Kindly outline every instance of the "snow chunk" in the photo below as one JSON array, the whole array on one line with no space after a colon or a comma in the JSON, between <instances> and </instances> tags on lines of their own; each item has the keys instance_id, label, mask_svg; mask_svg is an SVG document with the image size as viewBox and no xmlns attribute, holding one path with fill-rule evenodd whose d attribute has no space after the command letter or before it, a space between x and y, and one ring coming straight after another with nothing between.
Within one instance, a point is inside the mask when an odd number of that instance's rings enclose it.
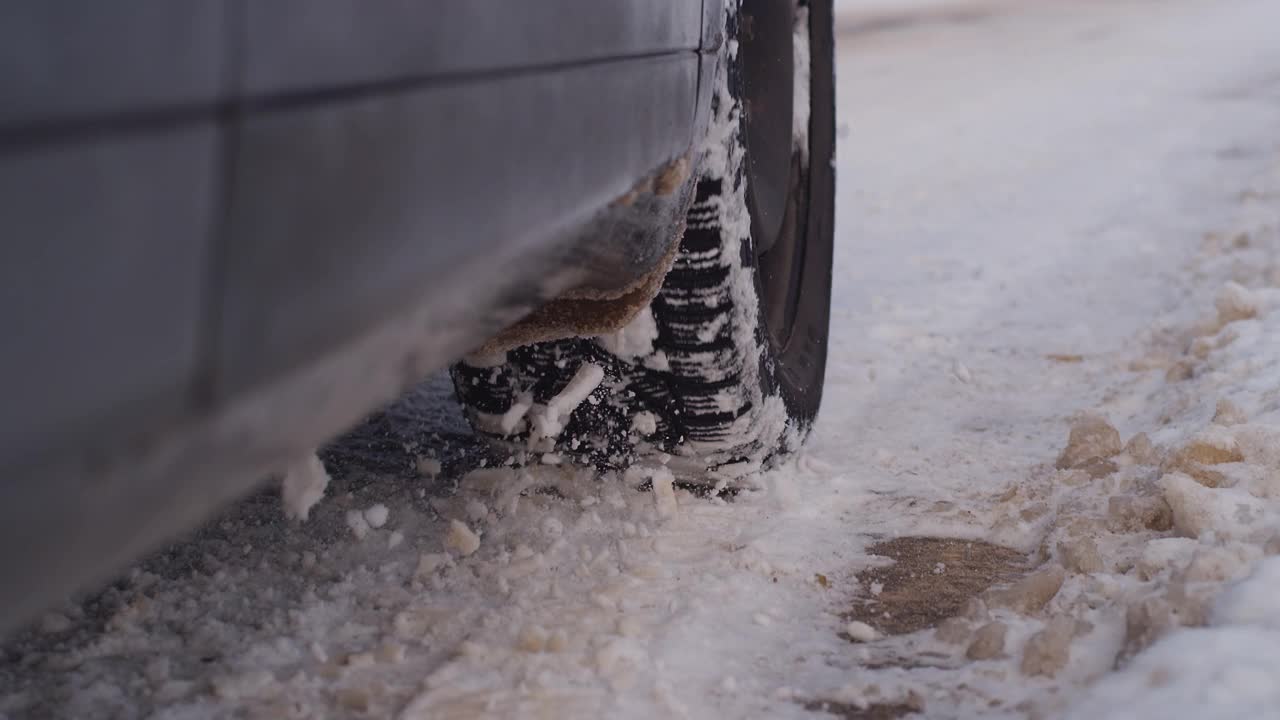
<instances>
[{"instance_id":1,"label":"snow chunk","mask_svg":"<svg viewBox=\"0 0 1280 720\"><path fill-rule=\"evenodd\" d=\"M665 518L673 517L678 511L678 504L674 489L674 477L670 470L663 468L655 468L652 474L653 490L656 505L659 515Z\"/></svg>"},{"instance_id":2,"label":"snow chunk","mask_svg":"<svg viewBox=\"0 0 1280 720\"><path fill-rule=\"evenodd\" d=\"M1219 540L1244 539L1256 533L1265 524L1270 514L1262 501L1238 489L1212 489L1205 486L1186 474L1180 472L1166 473L1158 482L1171 509L1174 528L1183 536L1197 538L1212 531Z\"/></svg>"},{"instance_id":3,"label":"snow chunk","mask_svg":"<svg viewBox=\"0 0 1280 720\"><path fill-rule=\"evenodd\" d=\"M359 510L353 509L348 511L345 516L345 521L348 527L356 538L360 540L364 539L371 529L370 525L363 512Z\"/></svg>"},{"instance_id":4,"label":"snow chunk","mask_svg":"<svg viewBox=\"0 0 1280 720\"><path fill-rule=\"evenodd\" d=\"M1211 465L1239 462L1245 460L1238 443L1230 430L1215 424L1198 433L1185 445L1180 449L1174 460L1175 464L1195 463Z\"/></svg>"},{"instance_id":5,"label":"snow chunk","mask_svg":"<svg viewBox=\"0 0 1280 720\"><path fill-rule=\"evenodd\" d=\"M1238 543L1227 543L1222 545L1207 547L1197 547L1190 560L1180 573L1181 581L1192 583L1213 583L1220 584L1234 581L1246 575L1253 563L1262 558L1262 551L1255 546Z\"/></svg>"},{"instance_id":6,"label":"snow chunk","mask_svg":"<svg viewBox=\"0 0 1280 720\"><path fill-rule=\"evenodd\" d=\"M508 410L501 416L498 425L502 435L509 436L522 427L525 417L533 405L531 396L523 395L514 401Z\"/></svg>"},{"instance_id":7,"label":"snow chunk","mask_svg":"<svg viewBox=\"0 0 1280 720\"><path fill-rule=\"evenodd\" d=\"M1075 623L1071 617L1059 617L1053 619L1046 628L1032 635L1026 644L1020 668L1023 675L1053 677L1066 666L1069 660L1071 643L1073 638Z\"/></svg>"},{"instance_id":8,"label":"snow chunk","mask_svg":"<svg viewBox=\"0 0 1280 720\"><path fill-rule=\"evenodd\" d=\"M1117 495L1108 499L1108 527L1115 532L1138 532L1145 529L1160 531L1172 529L1173 521L1170 506L1163 497L1154 497L1147 495Z\"/></svg>"},{"instance_id":9,"label":"snow chunk","mask_svg":"<svg viewBox=\"0 0 1280 720\"><path fill-rule=\"evenodd\" d=\"M383 527L387 522L389 515L389 509L383 504L377 503L364 510L363 515L369 527L375 529Z\"/></svg>"},{"instance_id":10,"label":"snow chunk","mask_svg":"<svg viewBox=\"0 0 1280 720\"><path fill-rule=\"evenodd\" d=\"M660 517L667 518L675 516L678 512L678 503L674 487L674 475L667 467L663 466L652 467L636 465L628 468L624 474L624 482L632 486L640 485L646 479L651 481L655 505Z\"/></svg>"},{"instance_id":11,"label":"snow chunk","mask_svg":"<svg viewBox=\"0 0 1280 720\"><path fill-rule=\"evenodd\" d=\"M539 653L544 652L547 648L548 641L550 636L541 626L534 625L524 627L519 634L516 645L517 649L524 652L533 653Z\"/></svg>"},{"instance_id":12,"label":"snow chunk","mask_svg":"<svg viewBox=\"0 0 1280 720\"><path fill-rule=\"evenodd\" d=\"M550 515L546 515L540 523L540 530L542 534L551 539L555 539L561 537L564 533L564 525L557 517Z\"/></svg>"},{"instance_id":13,"label":"snow chunk","mask_svg":"<svg viewBox=\"0 0 1280 720\"><path fill-rule=\"evenodd\" d=\"M958 617L954 617L944 620L935 631L934 636L938 641L954 645L959 645L969 641L972 634L968 620Z\"/></svg>"},{"instance_id":14,"label":"snow chunk","mask_svg":"<svg viewBox=\"0 0 1280 720\"><path fill-rule=\"evenodd\" d=\"M1124 448L1124 452L1133 463L1140 465L1155 465L1159 460L1158 452L1146 433L1138 433L1131 438Z\"/></svg>"},{"instance_id":15,"label":"snow chunk","mask_svg":"<svg viewBox=\"0 0 1280 720\"><path fill-rule=\"evenodd\" d=\"M1233 429L1233 433L1240 449L1248 462L1262 466L1272 474L1280 474L1280 426L1256 423L1251 423Z\"/></svg>"},{"instance_id":16,"label":"snow chunk","mask_svg":"<svg viewBox=\"0 0 1280 720\"><path fill-rule=\"evenodd\" d=\"M619 359L633 361L653 353L655 342L658 336L658 326L650 308L646 306L623 328L612 334L598 336L595 343Z\"/></svg>"},{"instance_id":17,"label":"snow chunk","mask_svg":"<svg viewBox=\"0 0 1280 720\"><path fill-rule=\"evenodd\" d=\"M426 478L434 478L439 475L442 470L441 462L437 459L425 456L420 456L415 459L415 467L419 475Z\"/></svg>"},{"instance_id":18,"label":"snow chunk","mask_svg":"<svg viewBox=\"0 0 1280 720\"><path fill-rule=\"evenodd\" d=\"M465 524L457 520L451 520L445 538L445 546L458 552L463 556L469 556L478 550L481 544L480 537Z\"/></svg>"},{"instance_id":19,"label":"snow chunk","mask_svg":"<svg viewBox=\"0 0 1280 720\"><path fill-rule=\"evenodd\" d=\"M1051 565L1026 577L1007 588L988 591L986 600L990 606L1007 607L1024 614L1032 614L1043 609L1058 592L1066 579L1066 571L1061 565Z\"/></svg>"},{"instance_id":20,"label":"snow chunk","mask_svg":"<svg viewBox=\"0 0 1280 720\"><path fill-rule=\"evenodd\" d=\"M1112 458L1123 450L1119 433L1104 417L1097 415L1086 415L1075 422L1070 431L1068 442L1057 461L1056 468L1067 469L1079 467L1092 460Z\"/></svg>"},{"instance_id":21,"label":"snow chunk","mask_svg":"<svg viewBox=\"0 0 1280 720\"><path fill-rule=\"evenodd\" d=\"M633 416L631 426L631 430L642 436L647 437L652 435L657 432L657 418L652 412L646 411L642 411Z\"/></svg>"},{"instance_id":22,"label":"snow chunk","mask_svg":"<svg viewBox=\"0 0 1280 720\"><path fill-rule=\"evenodd\" d=\"M466 514L469 519L474 522L479 522L484 520L488 517L489 511L487 506L483 502L473 499L467 501L465 507Z\"/></svg>"},{"instance_id":23,"label":"snow chunk","mask_svg":"<svg viewBox=\"0 0 1280 720\"><path fill-rule=\"evenodd\" d=\"M1193 555L1198 545L1197 541L1184 537L1173 537L1171 538L1158 538L1147 542L1143 547L1136 562L1136 569L1139 578L1145 581L1150 580L1173 569L1187 560Z\"/></svg>"},{"instance_id":24,"label":"snow chunk","mask_svg":"<svg viewBox=\"0 0 1280 720\"><path fill-rule=\"evenodd\" d=\"M1204 532L1213 530L1215 524L1213 514L1209 505L1212 501L1211 493L1202 485L1187 475L1179 472L1174 472L1161 477L1159 482L1164 492L1164 497L1172 512L1174 528L1182 535L1195 538Z\"/></svg>"},{"instance_id":25,"label":"snow chunk","mask_svg":"<svg viewBox=\"0 0 1280 720\"><path fill-rule=\"evenodd\" d=\"M851 621L845 627L845 631L853 641L861 643L867 643L875 641L878 637L877 631L871 626L863 622L857 621Z\"/></svg>"},{"instance_id":26,"label":"snow chunk","mask_svg":"<svg viewBox=\"0 0 1280 720\"><path fill-rule=\"evenodd\" d=\"M1212 421L1215 425L1230 426L1242 424L1248 422L1248 418L1244 411L1228 399L1222 398L1217 403Z\"/></svg>"},{"instance_id":27,"label":"snow chunk","mask_svg":"<svg viewBox=\"0 0 1280 720\"><path fill-rule=\"evenodd\" d=\"M286 470L281 487L281 496L285 514L288 519L307 520L311 509L323 496L330 479L316 453L312 453L304 458L290 465Z\"/></svg>"},{"instance_id":28,"label":"snow chunk","mask_svg":"<svg viewBox=\"0 0 1280 720\"><path fill-rule=\"evenodd\" d=\"M1224 325L1235 321L1251 319L1258 315L1259 302L1256 296L1247 289L1235 282L1228 282L1222 288L1215 299L1215 306L1218 312L1219 322Z\"/></svg>"},{"instance_id":29,"label":"snow chunk","mask_svg":"<svg viewBox=\"0 0 1280 720\"><path fill-rule=\"evenodd\" d=\"M966 657L971 660L989 660L1000 656L1003 651L1008 628L1005 623L996 621L988 623L977 630L971 643L966 651Z\"/></svg>"},{"instance_id":30,"label":"snow chunk","mask_svg":"<svg viewBox=\"0 0 1280 720\"><path fill-rule=\"evenodd\" d=\"M1119 657L1121 661L1129 659L1143 650L1177 626L1172 607L1165 599L1157 597L1148 597L1132 604L1126 609L1125 622L1125 638Z\"/></svg>"},{"instance_id":31,"label":"snow chunk","mask_svg":"<svg viewBox=\"0 0 1280 720\"><path fill-rule=\"evenodd\" d=\"M1103 561L1095 540L1091 537L1086 536L1081 538L1065 541L1059 544L1058 548L1062 563L1069 571L1080 574L1088 574L1102 572L1104 568Z\"/></svg>"},{"instance_id":32,"label":"snow chunk","mask_svg":"<svg viewBox=\"0 0 1280 720\"><path fill-rule=\"evenodd\" d=\"M534 429L529 441L534 442L539 439L556 437L564 429L564 420L600 385L604 377L603 368L593 363L584 363L565 387L544 406L533 408L530 416Z\"/></svg>"},{"instance_id":33,"label":"snow chunk","mask_svg":"<svg viewBox=\"0 0 1280 720\"><path fill-rule=\"evenodd\" d=\"M415 578L421 579L429 576L435 572L438 568L449 564L449 559L447 555L439 553L425 553L420 555L418 563L414 574Z\"/></svg>"}]
</instances>

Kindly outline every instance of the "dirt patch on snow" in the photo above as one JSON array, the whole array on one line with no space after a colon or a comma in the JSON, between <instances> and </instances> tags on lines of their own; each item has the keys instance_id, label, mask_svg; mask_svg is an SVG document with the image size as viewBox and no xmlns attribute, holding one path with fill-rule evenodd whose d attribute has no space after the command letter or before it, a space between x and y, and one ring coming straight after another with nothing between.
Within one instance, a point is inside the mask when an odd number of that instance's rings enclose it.
<instances>
[{"instance_id":1,"label":"dirt patch on snow","mask_svg":"<svg viewBox=\"0 0 1280 720\"><path fill-rule=\"evenodd\" d=\"M847 612L848 618L864 622L889 635L906 634L934 626L943 620L959 614L969 600L975 598L992 586L1015 579L1030 569L1028 558L1016 550L980 541L924 537L906 537L878 543L869 549L869 553L893 559L892 565L867 569L857 576L863 587L871 589L871 596Z\"/></svg>"}]
</instances>

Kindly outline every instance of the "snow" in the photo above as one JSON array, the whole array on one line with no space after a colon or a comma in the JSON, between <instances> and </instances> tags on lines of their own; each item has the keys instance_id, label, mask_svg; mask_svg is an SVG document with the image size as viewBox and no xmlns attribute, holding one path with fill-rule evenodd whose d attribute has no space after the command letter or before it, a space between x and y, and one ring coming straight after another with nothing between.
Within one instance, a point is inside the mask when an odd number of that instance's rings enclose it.
<instances>
[{"instance_id":1,"label":"snow","mask_svg":"<svg viewBox=\"0 0 1280 720\"><path fill-rule=\"evenodd\" d=\"M463 556L473 555L480 547L481 543L479 536L465 524L457 520L452 520L449 524L444 544L448 548L456 551Z\"/></svg>"},{"instance_id":2,"label":"snow","mask_svg":"<svg viewBox=\"0 0 1280 720\"><path fill-rule=\"evenodd\" d=\"M388 520L389 514L389 510L384 504L378 503L366 508L363 512L363 516L369 527L376 529L384 526Z\"/></svg>"},{"instance_id":3,"label":"snow","mask_svg":"<svg viewBox=\"0 0 1280 720\"><path fill-rule=\"evenodd\" d=\"M442 464L438 459L426 456L420 456L415 459L415 468L420 476L427 478L435 478L442 472Z\"/></svg>"},{"instance_id":4,"label":"snow","mask_svg":"<svg viewBox=\"0 0 1280 720\"><path fill-rule=\"evenodd\" d=\"M646 306L623 328L614 333L597 337L596 342L604 349L618 358L626 360L634 360L651 355L654 350L654 343L658 336L658 328L652 311Z\"/></svg>"},{"instance_id":5,"label":"snow","mask_svg":"<svg viewBox=\"0 0 1280 720\"><path fill-rule=\"evenodd\" d=\"M544 438L554 438L561 432L570 415L600 384L604 378L604 369L593 363L584 363L575 373L566 386L545 404L535 406L529 411L533 429L529 441L531 448ZM507 423L507 419L504 415L503 428Z\"/></svg>"},{"instance_id":6,"label":"snow","mask_svg":"<svg viewBox=\"0 0 1280 720\"><path fill-rule=\"evenodd\" d=\"M1053 677L1059 672L1066 668L1070 658L1071 645L1075 631L1075 620L1069 617L1058 617L1050 621L1045 628L1035 633L1026 641L1020 666L1023 675Z\"/></svg>"},{"instance_id":7,"label":"snow","mask_svg":"<svg viewBox=\"0 0 1280 720\"><path fill-rule=\"evenodd\" d=\"M975 632L972 640L967 649L965 654L968 659L977 661L994 659L1003 655L1009 626L1002 622L994 621L984 625Z\"/></svg>"},{"instance_id":8,"label":"snow","mask_svg":"<svg viewBox=\"0 0 1280 720\"><path fill-rule=\"evenodd\" d=\"M1243 720L1272 717L1280 705L1280 684L1275 683L1274 668L1280 667L1280 632L1243 627L1187 629L1174 633L1139 657L1123 672L1104 680L1092 689L1090 698L1064 715L1069 720L1129 720L1133 718Z\"/></svg>"},{"instance_id":9,"label":"snow","mask_svg":"<svg viewBox=\"0 0 1280 720\"><path fill-rule=\"evenodd\" d=\"M838 17L851 18L880 15L896 15L930 10L971 7L976 4L971 0L834 0L834 11Z\"/></svg>"},{"instance_id":10,"label":"snow","mask_svg":"<svg viewBox=\"0 0 1280 720\"><path fill-rule=\"evenodd\" d=\"M1223 592L1216 602L1211 617L1211 623L1216 626L1233 625L1252 625L1271 630L1280 631L1280 558L1273 557L1260 562L1249 577L1237 583Z\"/></svg>"},{"instance_id":11,"label":"snow","mask_svg":"<svg viewBox=\"0 0 1280 720\"><path fill-rule=\"evenodd\" d=\"M251 499L85 602L54 609L43 628L8 645L0 673L0 714L9 717L618 717L819 717L817 708L911 708L924 718L1259 718L1280 707L1274 668L1280 667L1280 397L1280 245L1277 76L1279 7L1270 0L1138 2L1020 4L974 22L906 25L841 38L839 77L841 136L833 328L824 410L806 449L779 467L730 497L695 498L655 465L603 477L567 464L477 468L480 453L429 439L432 462L391 475L363 469L338 473L305 524L282 521L277 504ZM922 536L1000 542L1031 559L995 588L976 587L935 626L895 636L853 610L873 598L891 614L911 600L893 580L868 581L864 572L890 563L868 551L884 539ZM966 580L965 557L922 558L928 607ZM557 400L524 416L558 425L604 378L585 368ZM386 508L381 531L366 511Z\"/></svg>"},{"instance_id":12,"label":"snow","mask_svg":"<svg viewBox=\"0 0 1280 720\"><path fill-rule=\"evenodd\" d=\"M353 509L348 511L345 516L345 521L348 528L357 540L362 540L368 535L371 530L371 526L363 511Z\"/></svg>"},{"instance_id":13,"label":"snow","mask_svg":"<svg viewBox=\"0 0 1280 720\"><path fill-rule=\"evenodd\" d=\"M449 565L449 556L439 553L424 553L419 557L414 575L420 579L432 575L437 569ZM450 525L450 533L454 532L452 523L458 521L452 521ZM465 536L467 534L459 531L459 535ZM466 532L470 532L464 525L463 528ZM446 538L446 547L450 543Z\"/></svg>"},{"instance_id":14,"label":"snow","mask_svg":"<svg viewBox=\"0 0 1280 720\"><path fill-rule=\"evenodd\" d=\"M632 417L631 431L646 437L655 434L658 428L656 415L648 411L641 411Z\"/></svg>"},{"instance_id":15,"label":"snow","mask_svg":"<svg viewBox=\"0 0 1280 720\"><path fill-rule=\"evenodd\" d=\"M533 406L532 397L525 395L516 399L509 408L501 417L499 425L502 434L508 436L518 432L523 429L523 424L525 417Z\"/></svg>"},{"instance_id":16,"label":"snow","mask_svg":"<svg viewBox=\"0 0 1280 720\"><path fill-rule=\"evenodd\" d=\"M872 642L878 639L878 633L874 628L867 624L860 621L855 621L848 623L845 627L845 631L853 641L864 643Z\"/></svg>"},{"instance_id":17,"label":"snow","mask_svg":"<svg viewBox=\"0 0 1280 720\"><path fill-rule=\"evenodd\" d=\"M281 498L286 518L304 521L308 519L312 507L322 499L330 478L314 452L287 467L281 483Z\"/></svg>"},{"instance_id":18,"label":"snow","mask_svg":"<svg viewBox=\"0 0 1280 720\"><path fill-rule=\"evenodd\" d=\"M1223 287L1215 301L1220 323L1225 324L1236 321L1250 319L1256 316L1258 312L1258 301L1254 294L1236 282L1228 282Z\"/></svg>"},{"instance_id":19,"label":"snow","mask_svg":"<svg viewBox=\"0 0 1280 720\"><path fill-rule=\"evenodd\" d=\"M670 470L663 468L656 468L649 474L652 480L652 490L659 517L668 518L676 517L678 511L678 504L674 488L674 477Z\"/></svg>"}]
</instances>

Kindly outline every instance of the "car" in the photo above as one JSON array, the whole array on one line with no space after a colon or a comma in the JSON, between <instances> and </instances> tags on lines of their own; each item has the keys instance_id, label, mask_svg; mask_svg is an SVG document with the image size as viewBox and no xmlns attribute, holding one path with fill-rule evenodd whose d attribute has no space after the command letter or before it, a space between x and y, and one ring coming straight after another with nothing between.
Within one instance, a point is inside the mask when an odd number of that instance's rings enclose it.
<instances>
[{"instance_id":1,"label":"car","mask_svg":"<svg viewBox=\"0 0 1280 720\"><path fill-rule=\"evenodd\" d=\"M533 462L573 459L619 468L648 464L721 487L737 484L801 442L819 407L826 354L832 260L834 112L831 0L476 0L448 2L66 0L0 8L5 47L0 73L0 212L8 232L0 257L7 341L0 355L5 401L0 412L0 627L10 630L71 593L103 580L320 446L425 377L450 365L460 401L479 434Z\"/></svg>"}]
</instances>

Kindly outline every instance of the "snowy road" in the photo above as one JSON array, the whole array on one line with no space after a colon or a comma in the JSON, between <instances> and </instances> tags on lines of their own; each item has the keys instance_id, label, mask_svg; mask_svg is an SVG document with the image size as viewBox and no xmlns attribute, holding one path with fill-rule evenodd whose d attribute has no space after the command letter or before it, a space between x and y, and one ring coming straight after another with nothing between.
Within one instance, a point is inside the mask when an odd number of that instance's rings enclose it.
<instances>
[{"instance_id":1,"label":"snowy road","mask_svg":"<svg viewBox=\"0 0 1280 720\"><path fill-rule=\"evenodd\" d=\"M274 491L248 499L192 538L154 557L107 591L46 617L35 630L6 644L0 666L0 718L408 717L685 718L888 717L1266 717L1280 709L1280 566L1264 557L1280 551L1280 285L1280 4L1272 0L1103 0L983 6L985 11L855 31L840 38L837 256L833 337L823 414L805 452L729 502L680 495L675 516L660 515L652 495L573 469L467 471L480 459L438 381L328 454L336 482L305 525L284 522ZM439 478L416 477L414 454L444 461Z\"/></svg>"}]
</instances>

